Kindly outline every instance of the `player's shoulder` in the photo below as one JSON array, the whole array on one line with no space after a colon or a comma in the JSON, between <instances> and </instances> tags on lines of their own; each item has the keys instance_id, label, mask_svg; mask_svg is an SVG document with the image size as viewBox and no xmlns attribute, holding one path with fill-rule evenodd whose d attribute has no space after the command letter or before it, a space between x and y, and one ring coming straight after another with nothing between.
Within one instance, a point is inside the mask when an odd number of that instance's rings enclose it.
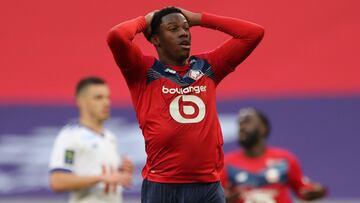
<instances>
[{"instance_id":1,"label":"player's shoulder","mask_svg":"<svg viewBox=\"0 0 360 203\"><path fill-rule=\"evenodd\" d=\"M78 139L78 137L82 134L83 134L84 129L83 128L81 125L73 123L70 123L61 128L61 129L58 134L57 138L59 139L66 140L74 140Z\"/></svg>"},{"instance_id":2,"label":"player's shoulder","mask_svg":"<svg viewBox=\"0 0 360 203\"><path fill-rule=\"evenodd\" d=\"M225 154L224 161L225 163L229 163L233 162L233 161L238 159L243 156L243 150L239 149L237 149L235 150Z\"/></svg>"},{"instance_id":3,"label":"player's shoulder","mask_svg":"<svg viewBox=\"0 0 360 203\"><path fill-rule=\"evenodd\" d=\"M146 67L144 68L148 69L152 67L157 59L156 58L156 57L149 55L144 55L143 58L143 62L145 63L143 63Z\"/></svg>"},{"instance_id":4,"label":"player's shoulder","mask_svg":"<svg viewBox=\"0 0 360 203\"><path fill-rule=\"evenodd\" d=\"M282 157L284 158L293 161L291 160L295 160L297 159L295 154L291 151L287 149L278 147L270 146L268 148L269 154L271 154L273 156Z\"/></svg>"},{"instance_id":5,"label":"player's shoulder","mask_svg":"<svg viewBox=\"0 0 360 203\"><path fill-rule=\"evenodd\" d=\"M114 132L106 128L104 131L105 131L106 138L111 141L116 141L116 135L113 133Z\"/></svg>"},{"instance_id":6,"label":"player's shoulder","mask_svg":"<svg viewBox=\"0 0 360 203\"><path fill-rule=\"evenodd\" d=\"M198 53L191 56L194 57L208 61L208 53L204 52L205 53Z\"/></svg>"}]
</instances>

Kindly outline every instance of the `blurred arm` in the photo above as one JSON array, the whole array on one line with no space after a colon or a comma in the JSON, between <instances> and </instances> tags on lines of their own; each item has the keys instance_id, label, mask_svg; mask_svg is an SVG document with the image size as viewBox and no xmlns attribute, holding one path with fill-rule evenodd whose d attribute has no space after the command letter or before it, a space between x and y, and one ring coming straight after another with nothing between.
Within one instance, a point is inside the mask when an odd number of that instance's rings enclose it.
<instances>
[{"instance_id":1,"label":"blurred arm","mask_svg":"<svg viewBox=\"0 0 360 203\"><path fill-rule=\"evenodd\" d=\"M86 188L91 187L93 186L101 181L101 177L99 176L79 176L72 173L60 172L52 172L50 176L50 188L55 192L59 192L72 191Z\"/></svg>"},{"instance_id":2,"label":"blurred arm","mask_svg":"<svg viewBox=\"0 0 360 203\"><path fill-rule=\"evenodd\" d=\"M110 187L116 188L117 185L121 185L125 187L130 187L132 182L132 174L125 172L114 172L110 174L104 174L100 176L79 176L72 173L64 172L52 172L50 176L50 188L55 192L61 192L78 190L91 187L95 185L100 182L104 182L108 186L106 187L112 186Z\"/></svg>"},{"instance_id":3,"label":"blurred arm","mask_svg":"<svg viewBox=\"0 0 360 203\"><path fill-rule=\"evenodd\" d=\"M233 186L229 180L229 179L226 168L226 164L220 174L220 178L222 186L224 190L226 201L228 203L233 203L238 202L241 196L241 191L239 187Z\"/></svg>"},{"instance_id":4,"label":"blurred arm","mask_svg":"<svg viewBox=\"0 0 360 203\"><path fill-rule=\"evenodd\" d=\"M312 182L306 178L303 174L299 163L295 157L295 156L291 155L289 159L290 163L289 179L290 185L293 190L297 196L301 199L308 201L316 200L321 198L325 196L327 192L326 188L320 184Z\"/></svg>"}]
</instances>

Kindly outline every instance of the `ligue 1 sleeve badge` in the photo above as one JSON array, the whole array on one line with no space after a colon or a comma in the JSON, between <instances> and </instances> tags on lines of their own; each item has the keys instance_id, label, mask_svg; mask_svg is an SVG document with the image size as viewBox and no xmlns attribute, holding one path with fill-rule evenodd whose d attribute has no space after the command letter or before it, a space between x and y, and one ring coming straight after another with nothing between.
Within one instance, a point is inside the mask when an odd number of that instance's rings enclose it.
<instances>
[{"instance_id":1,"label":"ligue 1 sleeve badge","mask_svg":"<svg viewBox=\"0 0 360 203\"><path fill-rule=\"evenodd\" d=\"M189 77L193 79L193 80L197 80L201 78L204 74L199 70L190 70L189 75Z\"/></svg>"},{"instance_id":2,"label":"ligue 1 sleeve badge","mask_svg":"<svg viewBox=\"0 0 360 203\"><path fill-rule=\"evenodd\" d=\"M71 164L71 166L74 162L75 152L72 150L66 150L65 153L65 163L67 164Z\"/></svg>"}]
</instances>

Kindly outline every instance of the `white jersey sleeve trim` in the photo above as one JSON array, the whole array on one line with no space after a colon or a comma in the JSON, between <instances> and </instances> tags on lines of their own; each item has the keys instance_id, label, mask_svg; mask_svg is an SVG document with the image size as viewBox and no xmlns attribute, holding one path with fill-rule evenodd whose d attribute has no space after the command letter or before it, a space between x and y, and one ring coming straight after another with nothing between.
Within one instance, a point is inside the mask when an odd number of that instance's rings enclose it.
<instances>
[{"instance_id":1,"label":"white jersey sleeve trim","mask_svg":"<svg viewBox=\"0 0 360 203\"><path fill-rule=\"evenodd\" d=\"M76 163L76 158L80 151L79 146L77 140L78 136L77 135L77 131L78 131L76 127L69 126L65 126L59 133L55 141L51 156L50 161L49 167L51 172L58 171L65 171L70 172L74 171L75 161Z\"/></svg>"}]
</instances>

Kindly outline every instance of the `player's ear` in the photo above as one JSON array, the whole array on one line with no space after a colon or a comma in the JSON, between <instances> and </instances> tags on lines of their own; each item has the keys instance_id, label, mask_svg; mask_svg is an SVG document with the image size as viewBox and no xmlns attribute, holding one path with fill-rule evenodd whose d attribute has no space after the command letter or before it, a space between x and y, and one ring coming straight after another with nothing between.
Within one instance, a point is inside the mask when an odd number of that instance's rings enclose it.
<instances>
[{"instance_id":1,"label":"player's ear","mask_svg":"<svg viewBox=\"0 0 360 203\"><path fill-rule=\"evenodd\" d=\"M152 34L150 41L151 39L151 42L154 46L159 47L160 46L160 42L159 38L155 33L153 36Z\"/></svg>"},{"instance_id":2,"label":"player's ear","mask_svg":"<svg viewBox=\"0 0 360 203\"><path fill-rule=\"evenodd\" d=\"M84 103L83 98L83 96L82 95L78 95L77 97L76 95L76 104L79 109L81 106L83 106L83 101Z\"/></svg>"},{"instance_id":3,"label":"player's ear","mask_svg":"<svg viewBox=\"0 0 360 203\"><path fill-rule=\"evenodd\" d=\"M266 138L267 138L267 129L265 125L261 124L260 128L260 132L263 137Z\"/></svg>"}]
</instances>

